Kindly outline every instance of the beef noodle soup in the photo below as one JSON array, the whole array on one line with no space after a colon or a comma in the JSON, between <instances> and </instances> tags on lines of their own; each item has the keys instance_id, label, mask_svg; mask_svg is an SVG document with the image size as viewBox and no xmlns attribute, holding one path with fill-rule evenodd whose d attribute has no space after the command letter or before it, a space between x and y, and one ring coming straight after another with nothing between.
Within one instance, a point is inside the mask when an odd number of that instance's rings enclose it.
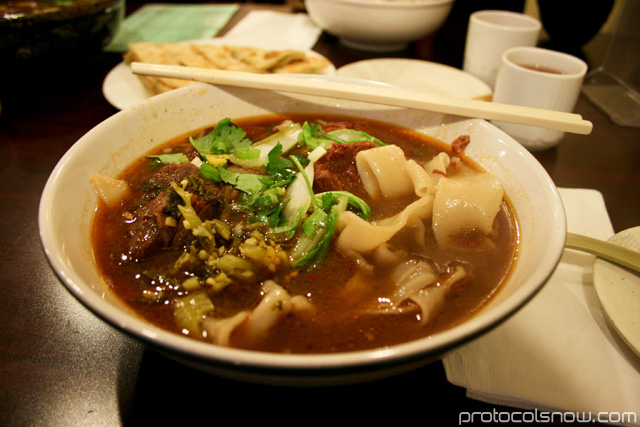
<instances>
[{"instance_id":1,"label":"beef noodle soup","mask_svg":"<svg viewBox=\"0 0 640 427\"><path fill-rule=\"evenodd\" d=\"M100 197L92 229L92 243L98 268L112 290L144 319L170 331L223 346L282 353L330 353L376 348L417 339L449 328L471 317L499 290L516 261L519 246L517 222L499 181L467 160L463 150L474 141L461 134L450 147L416 132L386 123L341 116L294 114L261 116L232 121L226 118L197 134L166 143L138 161L115 179L95 174L91 179Z\"/></svg>"}]
</instances>

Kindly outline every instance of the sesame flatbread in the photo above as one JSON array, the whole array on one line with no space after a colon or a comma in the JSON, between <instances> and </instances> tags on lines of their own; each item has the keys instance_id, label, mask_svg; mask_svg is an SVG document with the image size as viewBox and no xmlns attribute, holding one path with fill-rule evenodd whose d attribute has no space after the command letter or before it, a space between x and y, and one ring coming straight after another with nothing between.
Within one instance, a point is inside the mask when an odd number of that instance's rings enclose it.
<instances>
[{"instance_id":1,"label":"sesame flatbread","mask_svg":"<svg viewBox=\"0 0 640 427\"><path fill-rule=\"evenodd\" d=\"M284 50L270 50L248 47L234 47L232 50L232 55L236 58L264 72L269 72L293 61L300 60L306 56L305 52L288 49Z\"/></svg>"},{"instance_id":2,"label":"sesame flatbread","mask_svg":"<svg viewBox=\"0 0 640 427\"><path fill-rule=\"evenodd\" d=\"M221 45L195 44L191 47L212 64L222 69L232 71L254 72L255 73L264 72L257 68L233 56L233 48L229 46Z\"/></svg>"},{"instance_id":3,"label":"sesame flatbread","mask_svg":"<svg viewBox=\"0 0 640 427\"><path fill-rule=\"evenodd\" d=\"M324 58L311 56L305 56L304 58L286 63L278 67L273 70L274 73L297 73L316 74L322 72L327 66L327 62Z\"/></svg>"},{"instance_id":4,"label":"sesame flatbread","mask_svg":"<svg viewBox=\"0 0 640 427\"><path fill-rule=\"evenodd\" d=\"M128 52L123 55L126 63L137 62L195 67L257 73L321 73L332 64L324 57L310 55L302 51L288 49L280 50L272 50L253 47L243 47L201 43L160 43L141 42L129 44ZM146 76L138 76L140 80L152 93L157 94L195 83L195 81Z\"/></svg>"},{"instance_id":5,"label":"sesame flatbread","mask_svg":"<svg viewBox=\"0 0 640 427\"><path fill-rule=\"evenodd\" d=\"M176 44L164 43L159 44L144 42L129 44L129 49L124 58L129 62L139 62L172 65L177 65L199 67L212 68L210 63L188 45L182 46ZM187 80L158 77L144 76L140 76L143 83L146 87L154 93L160 93L185 86L191 84L195 84L195 82Z\"/></svg>"}]
</instances>

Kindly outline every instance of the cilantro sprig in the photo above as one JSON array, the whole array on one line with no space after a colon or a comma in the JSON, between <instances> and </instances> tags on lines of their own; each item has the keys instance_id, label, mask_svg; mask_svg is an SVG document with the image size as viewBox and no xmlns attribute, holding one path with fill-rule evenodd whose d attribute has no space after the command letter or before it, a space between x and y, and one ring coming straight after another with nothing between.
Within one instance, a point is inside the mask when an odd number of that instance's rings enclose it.
<instances>
[{"instance_id":1,"label":"cilantro sprig","mask_svg":"<svg viewBox=\"0 0 640 427\"><path fill-rule=\"evenodd\" d=\"M304 179L311 197L311 206L312 212L302 224L300 228L301 232L291 255L295 265L299 267L316 264L324 258L332 241L340 214L346 211L350 205L356 209L361 217L368 221L370 214L370 207L361 199L346 191L332 191L319 194L314 194L311 181L305 172L303 167L294 157L293 161Z\"/></svg>"},{"instance_id":2,"label":"cilantro sprig","mask_svg":"<svg viewBox=\"0 0 640 427\"><path fill-rule=\"evenodd\" d=\"M248 139L245 132L227 118L220 121L208 135L190 140L202 161L200 168L201 175L206 179L230 185L240 191L241 195L236 207L250 214L249 221L268 224L274 234L286 239L296 238L291 255L294 265L299 268L316 264L324 258L332 241L339 215L350 208L367 221L370 215L370 207L362 200L347 191L331 191L314 195L313 186L313 163L326 153L326 147L333 143L344 144L355 141L371 141L378 145L386 145L382 141L364 132L350 129L340 129L325 134L320 125L314 123L292 124L261 141L254 143ZM182 163L188 160L185 155L177 153L149 156L164 163ZM229 169L229 161L246 168L262 166L261 173L241 172ZM297 145L304 147L310 152L308 158L287 152Z\"/></svg>"},{"instance_id":3,"label":"cilantro sprig","mask_svg":"<svg viewBox=\"0 0 640 427\"><path fill-rule=\"evenodd\" d=\"M296 171L294 162L289 159L282 157L282 146L278 143L268 154L265 170L265 174L244 173L231 171L225 166L215 167L207 163L201 164L201 174L206 178L218 182L223 182L231 185L242 192L240 208L253 214L249 221L256 222L264 222L273 228L278 227L283 220L282 211L284 204L283 199L286 193L285 187L294 180ZM298 157L299 162L308 163L308 159L293 155L292 158Z\"/></svg>"},{"instance_id":4,"label":"cilantro sprig","mask_svg":"<svg viewBox=\"0 0 640 427\"><path fill-rule=\"evenodd\" d=\"M197 139L191 138L191 142L194 147L202 159L206 159L206 155L234 154L242 158L253 158L259 156L259 151L251 147L253 143L246 137L246 133L240 128L234 125L229 118L225 118L217 123L213 130L204 136Z\"/></svg>"},{"instance_id":5,"label":"cilantro sprig","mask_svg":"<svg viewBox=\"0 0 640 427\"><path fill-rule=\"evenodd\" d=\"M369 141L378 146L387 145L383 141L363 131L345 128L346 129L339 129L329 132L324 132L321 124L305 122L302 127L302 131L298 138L299 145L303 146L310 150L313 150L320 146L326 148L333 143L345 144L350 142L359 141Z\"/></svg>"}]
</instances>

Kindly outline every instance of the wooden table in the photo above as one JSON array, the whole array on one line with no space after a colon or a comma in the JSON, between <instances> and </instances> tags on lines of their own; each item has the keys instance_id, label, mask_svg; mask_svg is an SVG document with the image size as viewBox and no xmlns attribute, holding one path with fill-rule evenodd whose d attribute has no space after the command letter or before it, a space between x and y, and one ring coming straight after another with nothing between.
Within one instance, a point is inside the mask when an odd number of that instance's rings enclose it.
<instances>
[{"instance_id":1,"label":"wooden table","mask_svg":"<svg viewBox=\"0 0 640 427\"><path fill-rule=\"evenodd\" d=\"M448 383L440 362L400 376L366 384L315 389L297 389L250 385L211 376L174 362L100 321L69 294L51 269L40 245L37 221L38 205L42 189L56 163L69 147L87 131L116 112L102 96L101 85L108 71L121 61L119 55L98 53L88 57L2 67L0 130L1 245L2 267L0 274L0 425L126 425L144 420L161 422L173 417L183 424L200 420L213 423L225 420L230 412L249 422L258 420L257 415L275 418L275 422L338 421L346 414L361 422L388 417L399 424L415 420L422 424L435 420L449 424L457 423L460 412L504 410L465 398L465 391ZM590 136L567 135L558 147L535 155L560 187L596 188L603 194L616 232L640 224L640 129L617 127L585 98L580 98L576 111L595 124ZM440 35L413 44L408 50L388 56L411 57L460 66L463 35L454 28L445 28ZM315 49L339 65L376 56L340 47L334 38L324 34ZM598 40L590 45L590 65L598 65L607 44ZM245 6L230 26L248 10Z\"/></svg>"}]
</instances>

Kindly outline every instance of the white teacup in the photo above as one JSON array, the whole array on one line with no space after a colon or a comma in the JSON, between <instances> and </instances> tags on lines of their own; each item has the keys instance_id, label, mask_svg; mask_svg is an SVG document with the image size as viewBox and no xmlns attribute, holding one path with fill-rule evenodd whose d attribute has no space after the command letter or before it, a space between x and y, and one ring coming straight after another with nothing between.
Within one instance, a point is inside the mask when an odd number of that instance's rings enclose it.
<instances>
[{"instance_id":1,"label":"white teacup","mask_svg":"<svg viewBox=\"0 0 640 427\"><path fill-rule=\"evenodd\" d=\"M493 102L567 112L573 112L588 66L584 61L571 55L537 47L517 47L506 50L502 57L502 64L498 73L493 96ZM494 123L531 151L540 151L556 145L565 134L560 131L524 125L494 121Z\"/></svg>"},{"instance_id":2,"label":"white teacup","mask_svg":"<svg viewBox=\"0 0 640 427\"><path fill-rule=\"evenodd\" d=\"M481 79L493 88L503 52L509 48L519 46L536 46L541 28L541 22L532 16L514 12L499 10L484 10L475 12L470 15L466 38L463 65L463 70Z\"/></svg>"}]
</instances>

